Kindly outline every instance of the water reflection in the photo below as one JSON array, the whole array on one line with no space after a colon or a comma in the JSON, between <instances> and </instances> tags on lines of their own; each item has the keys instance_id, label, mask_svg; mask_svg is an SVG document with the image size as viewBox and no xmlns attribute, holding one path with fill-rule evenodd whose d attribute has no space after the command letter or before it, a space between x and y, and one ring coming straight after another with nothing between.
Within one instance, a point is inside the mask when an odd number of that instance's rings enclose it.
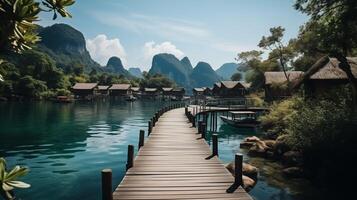
<instances>
[{"instance_id":1,"label":"water reflection","mask_svg":"<svg viewBox=\"0 0 357 200\"><path fill-rule=\"evenodd\" d=\"M29 166L31 171L23 180L33 185L30 189L16 191L21 199L48 199L48 195L54 200L65 199L99 199L100 189L100 170L104 168L112 168L114 172L113 177L113 185L118 184L123 176L125 171L126 149L128 144L137 144L137 139L140 128L146 130L147 121L159 107L164 106L163 102L111 102L85 102L70 104L59 104L44 102L20 103L0 103L0 153L0 157L6 157L10 166L17 164ZM59 194L53 197L53 193Z\"/></svg>"}]
</instances>

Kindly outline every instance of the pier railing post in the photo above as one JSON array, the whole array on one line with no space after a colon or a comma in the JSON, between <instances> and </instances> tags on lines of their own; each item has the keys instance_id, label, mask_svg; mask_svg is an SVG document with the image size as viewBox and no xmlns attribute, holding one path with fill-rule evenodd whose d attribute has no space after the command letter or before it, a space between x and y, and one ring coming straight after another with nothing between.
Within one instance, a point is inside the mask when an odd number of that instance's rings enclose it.
<instances>
[{"instance_id":1,"label":"pier railing post","mask_svg":"<svg viewBox=\"0 0 357 200\"><path fill-rule=\"evenodd\" d=\"M235 176L234 183L225 191L228 193L233 193L238 187L243 185L242 173L243 159L243 155L239 153L236 153L235 156L235 161L234 178Z\"/></svg>"},{"instance_id":2,"label":"pier railing post","mask_svg":"<svg viewBox=\"0 0 357 200\"><path fill-rule=\"evenodd\" d=\"M192 116L192 126L195 127L196 127L196 120L195 116Z\"/></svg>"},{"instance_id":3,"label":"pier railing post","mask_svg":"<svg viewBox=\"0 0 357 200\"><path fill-rule=\"evenodd\" d=\"M140 149L143 145L144 147L144 137L145 131L144 130L140 130L139 135L139 140L138 149Z\"/></svg>"},{"instance_id":4,"label":"pier railing post","mask_svg":"<svg viewBox=\"0 0 357 200\"><path fill-rule=\"evenodd\" d=\"M201 127L201 137L202 139L206 139L206 123L204 122L202 122Z\"/></svg>"},{"instance_id":5,"label":"pier railing post","mask_svg":"<svg viewBox=\"0 0 357 200\"><path fill-rule=\"evenodd\" d=\"M127 159L126 170L129 170L132 166L133 168L134 162L133 164L134 160L134 146L132 145L128 145Z\"/></svg>"},{"instance_id":6,"label":"pier railing post","mask_svg":"<svg viewBox=\"0 0 357 200\"><path fill-rule=\"evenodd\" d=\"M218 136L217 134L213 134L212 137L212 155L214 156L218 156Z\"/></svg>"},{"instance_id":7,"label":"pier railing post","mask_svg":"<svg viewBox=\"0 0 357 200\"><path fill-rule=\"evenodd\" d=\"M203 121L199 120L201 121L198 121L198 134L202 134L202 125Z\"/></svg>"},{"instance_id":8,"label":"pier railing post","mask_svg":"<svg viewBox=\"0 0 357 200\"><path fill-rule=\"evenodd\" d=\"M102 185L102 200L113 200L112 187L112 170L110 169L104 169L101 171Z\"/></svg>"},{"instance_id":9,"label":"pier railing post","mask_svg":"<svg viewBox=\"0 0 357 200\"><path fill-rule=\"evenodd\" d=\"M152 120L149 120L148 123L148 134L149 136L152 131Z\"/></svg>"}]
</instances>

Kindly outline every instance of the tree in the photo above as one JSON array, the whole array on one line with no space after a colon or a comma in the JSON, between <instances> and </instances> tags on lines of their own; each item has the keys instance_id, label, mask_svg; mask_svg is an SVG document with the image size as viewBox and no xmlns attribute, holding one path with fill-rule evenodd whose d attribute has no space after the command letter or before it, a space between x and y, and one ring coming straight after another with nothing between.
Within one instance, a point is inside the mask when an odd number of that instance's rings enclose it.
<instances>
[{"instance_id":1,"label":"tree","mask_svg":"<svg viewBox=\"0 0 357 200\"><path fill-rule=\"evenodd\" d=\"M252 88L257 90L258 89L262 88L262 87L264 83L264 72L269 71L278 71L279 67L277 62L273 60L268 60L262 61L262 57L260 56L264 53L261 51L254 50L252 51L242 52L238 54L236 60L242 63L239 63L244 67L247 72L246 79L246 81L252 83Z\"/></svg>"},{"instance_id":2,"label":"tree","mask_svg":"<svg viewBox=\"0 0 357 200\"><path fill-rule=\"evenodd\" d=\"M46 87L45 82L39 80L33 79L33 77L27 75L19 79L17 87L17 91L19 94L20 95L27 97L36 97L36 98L40 97L41 93L47 90L47 85Z\"/></svg>"},{"instance_id":3,"label":"tree","mask_svg":"<svg viewBox=\"0 0 357 200\"><path fill-rule=\"evenodd\" d=\"M272 51L270 52L269 56L269 59L278 59L280 66L283 71L288 83L288 85L290 85L290 81L289 77L287 73L288 69L288 63L291 58L294 57L293 52L289 46L284 44L282 40L283 38L285 29L280 26L276 27L270 28L270 34L272 35L267 36L263 36L258 45L260 47L264 49L268 49Z\"/></svg>"},{"instance_id":4,"label":"tree","mask_svg":"<svg viewBox=\"0 0 357 200\"><path fill-rule=\"evenodd\" d=\"M157 74L151 75L148 73L144 72L143 75L143 80L142 78L139 84L141 88L146 88L144 87L151 88L155 88L170 87L174 87L175 85L175 84L172 80L161 74Z\"/></svg>"},{"instance_id":5,"label":"tree","mask_svg":"<svg viewBox=\"0 0 357 200\"><path fill-rule=\"evenodd\" d=\"M300 33L300 37L307 38L304 34L311 34L312 30L315 33L314 38L309 40L314 41L316 45L314 49L327 57L328 56L337 58L340 63L338 67L345 72L351 84L353 95L353 110L357 103L357 81L352 72L351 67L347 59L347 56L351 56L356 51L357 41L357 1L353 0L337 0L333 1L329 0L296 0L295 5L296 9L311 16L310 20L305 27L305 29Z\"/></svg>"},{"instance_id":6,"label":"tree","mask_svg":"<svg viewBox=\"0 0 357 200\"><path fill-rule=\"evenodd\" d=\"M43 7L40 7L40 3L33 0L0 0L0 51L4 51L9 50L19 52L21 52L26 49L30 49L32 44L33 45L41 39L37 36L36 29L37 25L33 23L38 20L38 16L41 11L49 12L53 12L53 19L57 19L57 12L63 17L72 17L66 10L66 6L67 7L75 3L75 0L41 0Z\"/></svg>"},{"instance_id":7,"label":"tree","mask_svg":"<svg viewBox=\"0 0 357 200\"><path fill-rule=\"evenodd\" d=\"M231 80L234 81L240 81L242 78L242 74L238 72L236 73L231 76Z\"/></svg>"}]
</instances>

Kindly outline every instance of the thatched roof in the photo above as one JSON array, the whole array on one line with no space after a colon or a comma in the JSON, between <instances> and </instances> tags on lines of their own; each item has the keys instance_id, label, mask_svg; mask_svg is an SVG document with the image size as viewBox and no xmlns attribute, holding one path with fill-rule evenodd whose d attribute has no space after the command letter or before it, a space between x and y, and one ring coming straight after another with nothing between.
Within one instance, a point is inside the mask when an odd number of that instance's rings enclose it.
<instances>
[{"instance_id":1,"label":"thatched roof","mask_svg":"<svg viewBox=\"0 0 357 200\"><path fill-rule=\"evenodd\" d=\"M182 87L178 88L175 88L171 91L176 92L183 92L186 90Z\"/></svg>"},{"instance_id":2,"label":"thatched roof","mask_svg":"<svg viewBox=\"0 0 357 200\"><path fill-rule=\"evenodd\" d=\"M95 88L95 86L96 88L98 84L96 83L76 83L72 88L72 89L77 90L91 90Z\"/></svg>"},{"instance_id":3,"label":"thatched roof","mask_svg":"<svg viewBox=\"0 0 357 200\"><path fill-rule=\"evenodd\" d=\"M144 88L144 91L147 92L155 92L159 89L155 88Z\"/></svg>"},{"instance_id":4,"label":"thatched roof","mask_svg":"<svg viewBox=\"0 0 357 200\"><path fill-rule=\"evenodd\" d=\"M220 88L222 86L221 82L216 82L214 85L214 87L216 87Z\"/></svg>"},{"instance_id":5,"label":"thatched roof","mask_svg":"<svg viewBox=\"0 0 357 200\"><path fill-rule=\"evenodd\" d=\"M221 86L224 87L228 89L232 89L237 87L240 88L245 88L243 84L241 82L237 81L221 81Z\"/></svg>"},{"instance_id":6,"label":"thatched roof","mask_svg":"<svg viewBox=\"0 0 357 200\"><path fill-rule=\"evenodd\" d=\"M241 83L246 89L250 88L252 84L251 83L241 82Z\"/></svg>"},{"instance_id":7,"label":"thatched roof","mask_svg":"<svg viewBox=\"0 0 357 200\"><path fill-rule=\"evenodd\" d=\"M140 88L138 87L131 87L131 90L135 92L139 92L140 90Z\"/></svg>"},{"instance_id":8,"label":"thatched roof","mask_svg":"<svg viewBox=\"0 0 357 200\"><path fill-rule=\"evenodd\" d=\"M193 91L198 92L204 92L205 88L193 88Z\"/></svg>"},{"instance_id":9,"label":"thatched roof","mask_svg":"<svg viewBox=\"0 0 357 200\"><path fill-rule=\"evenodd\" d=\"M162 88L162 91L167 92L169 92L173 90L173 88Z\"/></svg>"},{"instance_id":10,"label":"thatched roof","mask_svg":"<svg viewBox=\"0 0 357 200\"><path fill-rule=\"evenodd\" d=\"M345 72L339 68L339 61L335 58L330 58L326 56L320 58L309 70L305 72L304 76L299 79L293 86L293 88L298 88L304 81L311 80L340 80L347 79L347 76ZM351 67L352 74L357 78L357 57L347 57L347 59Z\"/></svg>"},{"instance_id":11,"label":"thatched roof","mask_svg":"<svg viewBox=\"0 0 357 200\"><path fill-rule=\"evenodd\" d=\"M108 90L109 86L103 85L98 85L98 89L101 90Z\"/></svg>"},{"instance_id":12,"label":"thatched roof","mask_svg":"<svg viewBox=\"0 0 357 200\"><path fill-rule=\"evenodd\" d=\"M265 84L267 85L277 83L285 83L287 80L285 75L284 72L266 72L264 73L265 79ZM299 79L303 76L304 72L300 71L290 71L286 72L289 77L290 82L291 81L295 81Z\"/></svg>"},{"instance_id":13,"label":"thatched roof","mask_svg":"<svg viewBox=\"0 0 357 200\"><path fill-rule=\"evenodd\" d=\"M348 78L345 72L341 69L338 66L340 62L335 58L330 58L329 62L321 68L316 72L309 77L309 79L314 80L318 80L325 79L323 80L330 79L328 80L335 79L348 79ZM357 78L357 57L353 57L355 58L347 58L348 61L351 67L351 70L354 76Z\"/></svg>"},{"instance_id":14,"label":"thatched roof","mask_svg":"<svg viewBox=\"0 0 357 200\"><path fill-rule=\"evenodd\" d=\"M130 84L114 84L108 89L111 90L129 90L131 86Z\"/></svg>"}]
</instances>

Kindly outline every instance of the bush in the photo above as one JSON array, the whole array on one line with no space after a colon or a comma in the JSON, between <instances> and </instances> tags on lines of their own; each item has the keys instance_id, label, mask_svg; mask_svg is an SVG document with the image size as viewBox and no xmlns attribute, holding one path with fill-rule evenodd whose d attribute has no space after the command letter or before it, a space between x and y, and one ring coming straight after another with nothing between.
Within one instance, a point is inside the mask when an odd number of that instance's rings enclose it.
<instances>
[{"instance_id":1,"label":"bush","mask_svg":"<svg viewBox=\"0 0 357 200\"><path fill-rule=\"evenodd\" d=\"M250 93L247 97L251 99L252 102L251 102L253 106L260 107L264 106L265 103L264 102L263 98L261 98L261 96L259 94L255 93L251 94Z\"/></svg>"},{"instance_id":2,"label":"bush","mask_svg":"<svg viewBox=\"0 0 357 200\"><path fill-rule=\"evenodd\" d=\"M302 101L302 99L298 97L292 97L294 98L287 99L277 103L275 102L269 107L270 111L269 114L260 117L261 123L262 121L262 126L263 130L267 132L269 136L274 137L274 138L282 134L286 133L286 129L291 122L292 120L292 115L296 112L297 108L297 107Z\"/></svg>"},{"instance_id":3,"label":"bush","mask_svg":"<svg viewBox=\"0 0 357 200\"><path fill-rule=\"evenodd\" d=\"M290 123L288 124L287 131L289 133L291 140L291 145L296 149L300 149L306 151L310 151L314 149L330 147L330 145L335 143L337 138L340 137L343 131L343 126L349 122L348 117L348 112L346 109L346 105L344 101L336 103L331 101L323 100L321 101L308 101L299 104L299 108L291 117Z\"/></svg>"},{"instance_id":4,"label":"bush","mask_svg":"<svg viewBox=\"0 0 357 200\"><path fill-rule=\"evenodd\" d=\"M70 96L71 94L72 93L68 90L64 89L57 89L56 92L56 96Z\"/></svg>"}]
</instances>

